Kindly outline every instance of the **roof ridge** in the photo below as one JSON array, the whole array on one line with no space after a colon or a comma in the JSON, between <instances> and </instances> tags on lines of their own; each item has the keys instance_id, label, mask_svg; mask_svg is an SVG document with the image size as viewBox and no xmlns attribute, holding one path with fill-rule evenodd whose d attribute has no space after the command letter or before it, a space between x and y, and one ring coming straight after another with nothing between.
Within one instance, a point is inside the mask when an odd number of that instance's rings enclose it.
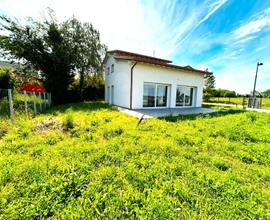
<instances>
[{"instance_id":1,"label":"roof ridge","mask_svg":"<svg viewBox=\"0 0 270 220\"><path fill-rule=\"evenodd\" d=\"M137 53L121 50L110 50L112 51L107 51L107 53L121 53L128 54L130 56L135 56L144 57L149 59L158 60L165 63L172 63L172 61L170 60L168 60L160 58L147 55Z\"/></svg>"}]
</instances>

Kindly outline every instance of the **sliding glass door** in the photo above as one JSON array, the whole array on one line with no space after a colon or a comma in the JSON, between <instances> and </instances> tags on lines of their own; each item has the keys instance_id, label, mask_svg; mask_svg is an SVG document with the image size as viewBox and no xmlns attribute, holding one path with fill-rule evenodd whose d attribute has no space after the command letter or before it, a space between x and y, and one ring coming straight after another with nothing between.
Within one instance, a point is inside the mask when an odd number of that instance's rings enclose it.
<instances>
[{"instance_id":1,"label":"sliding glass door","mask_svg":"<svg viewBox=\"0 0 270 220\"><path fill-rule=\"evenodd\" d=\"M166 107L167 105L167 94L168 86L166 85L157 84L156 100L156 106L159 107Z\"/></svg>"},{"instance_id":2,"label":"sliding glass door","mask_svg":"<svg viewBox=\"0 0 270 220\"><path fill-rule=\"evenodd\" d=\"M147 83L148 84L144 84L144 88L143 103L143 107L155 107L155 100L156 86L155 84L151 84Z\"/></svg>"},{"instance_id":3,"label":"sliding glass door","mask_svg":"<svg viewBox=\"0 0 270 220\"><path fill-rule=\"evenodd\" d=\"M183 86L177 86L176 95L176 106L193 106L193 99L194 93L194 89L193 87Z\"/></svg>"},{"instance_id":4,"label":"sliding glass door","mask_svg":"<svg viewBox=\"0 0 270 220\"><path fill-rule=\"evenodd\" d=\"M168 93L168 85L161 84L145 83L144 84L143 105L143 107L167 107Z\"/></svg>"}]
</instances>

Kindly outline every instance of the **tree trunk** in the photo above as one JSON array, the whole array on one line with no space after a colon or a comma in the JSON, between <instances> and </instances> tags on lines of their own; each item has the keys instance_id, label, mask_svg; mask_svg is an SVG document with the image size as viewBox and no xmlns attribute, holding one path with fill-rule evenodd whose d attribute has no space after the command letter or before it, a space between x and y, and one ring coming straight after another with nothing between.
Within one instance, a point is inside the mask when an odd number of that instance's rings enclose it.
<instances>
[{"instance_id":1,"label":"tree trunk","mask_svg":"<svg viewBox=\"0 0 270 220\"><path fill-rule=\"evenodd\" d=\"M80 76L79 91L80 101L83 101L83 93L84 79L84 70L83 68L80 72Z\"/></svg>"}]
</instances>

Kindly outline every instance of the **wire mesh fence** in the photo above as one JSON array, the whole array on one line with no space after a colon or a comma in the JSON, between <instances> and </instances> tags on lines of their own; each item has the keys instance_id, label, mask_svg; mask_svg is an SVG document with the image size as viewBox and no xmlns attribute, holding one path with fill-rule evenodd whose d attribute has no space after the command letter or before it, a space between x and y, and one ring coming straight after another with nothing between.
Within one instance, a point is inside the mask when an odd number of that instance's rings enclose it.
<instances>
[{"instance_id":1,"label":"wire mesh fence","mask_svg":"<svg viewBox=\"0 0 270 220\"><path fill-rule=\"evenodd\" d=\"M21 115L23 114L27 116L32 115L34 115L42 112L51 106L51 94L46 92L35 92L17 91L9 89L0 89L0 118L10 118L13 120L17 115Z\"/></svg>"},{"instance_id":2,"label":"wire mesh fence","mask_svg":"<svg viewBox=\"0 0 270 220\"><path fill-rule=\"evenodd\" d=\"M208 100L206 102L216 103L231 104L235 104L237 107L237 105L249 108L255 108L270 109L270 98L265 98L257 97L253 98L252 96L247 96L245 97L212 97Z\"/></svg>"}]
</instances>

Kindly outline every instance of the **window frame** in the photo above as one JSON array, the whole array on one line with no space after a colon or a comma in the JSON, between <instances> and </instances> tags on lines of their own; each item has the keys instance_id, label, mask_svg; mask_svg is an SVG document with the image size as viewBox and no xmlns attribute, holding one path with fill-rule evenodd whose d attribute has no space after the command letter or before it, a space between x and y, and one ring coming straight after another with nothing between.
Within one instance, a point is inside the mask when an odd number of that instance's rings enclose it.
<instances>
[{"instance_id":1,"label":"window frame","mask_svg":"<svg viewBox=\"0 0 270 220\"><path fill-rule=\"evenodd\" d=\"M181 107L179 108L188 107L194 107L195 105L194 99L195 100L196 87L192 86L182 85L177 85L176 88L175 105L175 107ZM184 92L182 92L183 96L183 101L182 105L178 105L177 102L177 96L178 88L184 88ZM190 89L191 93L190 100L190 105L186 105L186 91L185 91L187 88Z\"/></svg>"},{"instance_id":2,"label":"window frame","mask_svg":"<svg viewBox=\"0 0 270 220\"><path fill-rule=\"evenodd\" d=\"M115 72L114 71L114 64L111 64L111 73Z\"/></svg>"},{"instance_id":3,"label":"window frame","mask_svg":"<svg viewBox=\"0 0 270 220\"><path fill-rule=\"evenodd\" d=\"M169 100L169 94L170 94L169 92L170 84L162 83L145 82L144 82L143 85L143 92L142 107L145 108L168 108ZM153 85L155 86L154 101L154 106L145 106L144 103L144 86L148 84L149 85ZM157 105L158 90L158 86L165 86L166 90L166 104L165 106L161 106Z\"/></svg>"}]
</instances>

